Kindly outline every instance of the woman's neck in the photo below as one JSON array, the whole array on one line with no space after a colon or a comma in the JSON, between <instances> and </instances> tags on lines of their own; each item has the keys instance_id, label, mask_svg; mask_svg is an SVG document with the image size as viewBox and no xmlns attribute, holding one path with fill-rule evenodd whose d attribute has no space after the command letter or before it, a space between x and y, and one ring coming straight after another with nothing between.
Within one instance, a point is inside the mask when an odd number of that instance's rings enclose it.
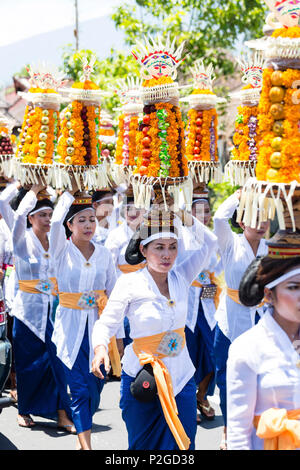
<instances>
[{"instance_id":1,"label":"woman's neck","mask_svg":"<svg viewBox=\"0 0 300 470\"><path fill-rule=\"evenodd\" d=\"M161 294L168 298L170 298L170 296L168 284L168 273L161 273L154 270L150 267L148 265L148 270L157 286Z\"/></svg>"},{"instance_id":2,"label":"woman's neck","mask_svg":"<svg viewBox=\"0 0 300 470\"><path fill-rule=\"evenodd\" d=\"M43 247L45 251L48 251L49 247L49 243L48 234L47 232L43 232L39 231L33 229L33 231L35 235L38 239Z\"/></svg>"},{"instance_id":3,"label":"woman's neck","mask_svg":"<svg viewBox=\"0 0 300 470\"><path fill-rule=\"evenodd\" d=\"M274 307L273 317L274 319L285 332L288 336L292 342L297 339L299 339L300 327L300 323L296 322L289 321L284 318L277 312L275 308Z\"/></svg>"},{"instance_id":4,"label":"woman's neck","mask_svg":"<svg viewBox=\"0 0 300 470\"><path fill-rule=\"evenodd\" d=\"M87 260L89 259L94 250L94 245L89 241L77 239L73 237L72 236L72 241L82 254Z\"/></svg>"},{"instance_id":5,"label":"woman's neck","mask_svg":"<svg viewBox=\"0 0 300 470\"><path fill-rule=\"evenodd\" d=\"M260 239L254 239L247 237L247 234L244 234L255 256L257 255L258 247L259 249Z\"/></svg>"}]
</instances>

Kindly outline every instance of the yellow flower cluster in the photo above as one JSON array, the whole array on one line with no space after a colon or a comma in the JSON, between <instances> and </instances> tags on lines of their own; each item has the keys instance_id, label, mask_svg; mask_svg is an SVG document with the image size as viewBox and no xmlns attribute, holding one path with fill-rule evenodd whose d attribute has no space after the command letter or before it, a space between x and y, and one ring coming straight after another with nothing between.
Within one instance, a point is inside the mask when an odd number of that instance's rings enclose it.
<instances>
[{"instance_id":1,"label":"yellow flower cluster","mask_svg":"<svg viewBox=\"0 0 300 470\"><path fill-rule=\"evenodd\" d=\"M144 80L142 86L145 87L150 87L167 84L174 83L172 78L168 76L162 76L164 77L157 78L153 78L148 80Z\"/></svg>"},{"instance_id":2,"label":"yellow flower cluster","mask_svg":"<svg viewBox=\"0 0 300 470\"><path fill-rule=\"evenodd\" d=\"M294 26L296 27L282 28L277 29L272 33L272 37L280 37L299 38L300 36L300 27L298 26Z\"/></svg>"},{"instance_id":3,"label":"yellow flower cluster","mask_svg":"<svg viewBox=\"0 0 300 470\"><path fill-rule=\"evenodd\" d=\"M212 161L212 144L213 146L214 161L218 161L217 142L217 134L218 116L215 108L199 111L191 108L188 112L188 125L187 156L188 160L199 161ZM212 134L214 135L214 143L211 142Z\"/></svg>"},{"instance_id":4,"label":"yellow flower cluster","mask_svg":"<svg viewBox=\"0 0 300 470\"><path fill-rule=\"evenodd\" d=\"M249 134L249 121L251 117L257 117L258 111L258 106L254 106L250 107L246 106L238 106L238 115L236 121L235 128L235 132L233 138L233 142L235 146L232 151L232 160L240 160L247 161L250 159ZM257 134L256 139L256 147L259 141L259 137ZM258 130L255 131L258 132Z\"/></svg>"},{"instance_id":5,"label":"yellow flower cluster","mask_svg":"<svg viewBox=\"0 0 300 470\"><path fill-rule=\"evenodd\" d=\"M259 180L266 180L272 182L278 182L289 183L294 180L300 181L300 134L299 130L300 114L300 98L298 90L295 87L295 82L300 81L300 70L288 69L284 71L275 70L268 68L264 70L263 79L263 85L261 97L258 109L258 122L261 135L261 142L256 170L256 175Z\"/></svg>"},{"instance_id":6,"label":"yellow flower cluster","mask_svg":"<svg viewBox=\"0 0 300 470\"><path fill-rule=\"evenodd\" d=\"M26 130L26 134L22 148L18 155L21 159L21 163L40 164L47 165L53 163L55 132L55 117L56 111L49 109L44 109L40 107L35 107L25 116Z\"/></svg>"}]
</instances>

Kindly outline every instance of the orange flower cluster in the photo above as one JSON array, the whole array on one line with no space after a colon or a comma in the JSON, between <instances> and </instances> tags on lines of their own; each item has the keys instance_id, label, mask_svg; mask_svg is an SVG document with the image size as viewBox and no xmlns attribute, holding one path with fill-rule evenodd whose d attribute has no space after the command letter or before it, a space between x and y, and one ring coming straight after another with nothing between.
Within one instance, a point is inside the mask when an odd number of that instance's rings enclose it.
<instances>
[{"instance_id":1,"label":"orange flower cluster","mask_svg":"<svg viewBox=\"0 0 300 470\"><path fill-rule=\"evenodd\" d=\"M259 127L261 134L261 142L256 170L256 175L259 180L266 180L272 182L276 182L289 183L294 180L300 181L300 134L299 130L300 112L300 97L297 89L294 87L295 81L300 80L300 70L294 70L288 69L284 71L276 71L269 68L264 70L263 79L263 85L261 97L258 109L258 115Z\"/></svg>"},{"instance_id":2,"label":"orange flower cluster","mask_svg":"<svg viewBox=\"0 0 300 470\"><path fill-rule=\"evenodd\" d=\"M116 164L128 166L134 166L135 164L137 152L137 136L139 124L138 121L138 117L135 115L124 115L124 114L119 117L119 127L116 149L116 156L115 160Z\"/></svg>"},{"instance_id":3,"label":"orange flower cluster","mask_svg":"<svg viewBox=\"0 0 300 470\"><path fill-rule=\"evenodd\" d=\"M143 176L152 177L166 176L175 177L187 176L188 172L187 161L185 157L184 131L184 127L181 116L181 112L179 108L169 103L156 103L151 106L151 112L143 116L143 129L138 138L138 153L137 166L135 173Z\"/></svg>"},{"instance_id":4,"label":"orange flower cluster","mask_svg":"<svg viewBox=\"0 0 300 470\"><path fill-rule=\"evenodd\" d=\"M235 132L233 138L233 142L235 146L232 151L232 160L240 160L247 161L250 159L249 134L249 121L251 117L257 117L258 111L258 106L254 106L250 107L246 106L238 106L238 115L236 121L235 128ZM259 137L256 135L256 141L259 142Z\"/></svg>"},{"instance_id":5,"label":"orange flower cluster","mask_svg":"<svg viewBox=\"0 0 300 470\"><path fill-rule=\"evenodd\" d=\"M25 140L21 152L23 152L18 154L21 158L22 163L39 164L47 165L53 163L54 146L55 136L55 118L56 111L51 109L47 110L40 107L34 107L26 117L26 121L27 126Z\"/></svg>"},{"instance_id":6,"label":"orange flower cluster","mask_svg":"<svg viewBox=\"0 0 300 470\"><path fill-rule=\"evenodd\" d=\"M7 127L1 126L0 127L0 134L3 133L7 134L8 136L9 132L9 131Z\"/></svg>"},{"instance_id":7,"label":"orange flower cluster","mask_svg":"<svg viewBox=\"0 0 300 470\"><path fill-rule=\"evenodd\" d=\"M102 136L114 136L114 134L115 134L113 129L105 129L101 128L99 131L99 135Z\"/></svg>"},{"instance_id":8,"label":"orange flower cluster","mask_svg":"<svg viewBox=\"0 0 300 470\"><path fill-rule=\"evenodd\" d=\"M214 155L214 161L218 161L217 142L217 134L218 116L215 108L199 111L191 108L188 112L188 127L187 156L188 160L199 161L212 161L212 152ZM212 134L215 136L214 142L212 142Z\"/></svg>"},{"instance_id":9,"label":"orange flower cluster","mask_svg":"<svg viewBox=\"0 0 300 470\"><path fill-rule=\"evenodd\" d=\"M98 131L100 115L100 108L96 108L92 105L85 105L79 101L74 100L68 107L61 124L61 136L58 145L57 152L60 156L59 162L68 165L97 165L98 161Z\"/></svg>"}]
</instances>

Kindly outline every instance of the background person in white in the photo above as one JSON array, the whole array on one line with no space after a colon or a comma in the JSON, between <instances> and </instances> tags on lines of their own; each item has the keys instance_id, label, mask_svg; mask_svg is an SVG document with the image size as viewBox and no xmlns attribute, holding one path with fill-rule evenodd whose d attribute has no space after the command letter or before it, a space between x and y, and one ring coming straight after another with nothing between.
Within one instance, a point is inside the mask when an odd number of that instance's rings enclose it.
<instances>
[{"instance_id":1,"label":"background person in white","mask_svg":"<svg viewBox=\"0 0 300 470\"><path fill-rule=\"evenodd\" d=\"M229 450L264 450L264 435L260 434L260 427L256 428L254 424L263 413L273 408L291 410L299 409L298 420L300 419L300 358L299 354L300 336L300 257L287 259L274 259L266 257L259 264L255 263L249 268L241 283L240 289L243 294L240 299L249 306L261 301L264 295L270 304L269 308L258 324L234 340L230 347L227 368L227 412L228 416L227 439ZM300 420L297 425L294 421L290 428L297 430L298 440L296 447L300 447ZM280 435L280 429L285 430L284 420L277 419L278 426L274 435ZM291 434L292 440L296 437Z\"/></svg>"},{"instance_id":2,"label":"background person in white","mask_svg":"<svg viewBox=\"0 0 300 470\"><path fill-rule=\"evenodd\" d=\"M242 191L238 190L221 204L214 215L214 232L218 239L218 246L225 277L226 286L231 289L237 292L239 288L240 281L246 269L255 257L266 255L268 250L264 237L270 223L263 223L259 229L255 229L241 225L244 233L238 234L232 231L229 220L233 215L238 206L241 192ZM216 382L220 392L220 404L224 421L224 432L221 444L221 449L226 448L226 365L228 354L228 349L232 341L255 324L257 312L262 315L264 309L255 307L246 307L237 301L232 299L225 290L222 295L215 316L217 323L215 330L215 335L214 346L216 362Z\"/></svg>"}]
</instances>

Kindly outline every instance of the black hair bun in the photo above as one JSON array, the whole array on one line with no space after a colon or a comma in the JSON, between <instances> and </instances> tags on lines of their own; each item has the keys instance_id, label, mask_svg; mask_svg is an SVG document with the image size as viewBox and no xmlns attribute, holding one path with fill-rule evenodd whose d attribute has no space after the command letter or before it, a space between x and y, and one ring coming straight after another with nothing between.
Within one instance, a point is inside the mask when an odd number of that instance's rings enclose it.
<instances>
[{"instance_id":1,"label":"black hair bun","mask_svg":"<svg viewBox=\"0 0 300 470\"><path fill-rule=\"evenodd\" d=\"M235 210L230 220L231 224L234 228L236 228L240 229L241 227L237 221L237 210Z\"/></svg>"},{"instance_id":2,"label":"black hair bun","mask_svg":"<svg viewBox=\"0 0 300 470\"><path fill-rule=\"evenodd\" d=\"M146 259L145 258L140 251L139 247L142 240L141 235L139 229L132 237L127 247L125 254L125 259L128 264L132 265L136 265L144 261Z\"/></svg>"},{"instance_id":3,"label":"black hair bun","mask_svg":"<svg viewBox=\"0 0 300 470\"><path fill-rule=\"evenodd\" d=\"M264 287L259 284L257 280L257 276L258 270L260 266L262 257L258 257L253 260L246 270L240 282L239 289L239 298L242 304L249 307L255 306L259 304L262 300L264 296Z\"/></svg>"}]
</instances>

